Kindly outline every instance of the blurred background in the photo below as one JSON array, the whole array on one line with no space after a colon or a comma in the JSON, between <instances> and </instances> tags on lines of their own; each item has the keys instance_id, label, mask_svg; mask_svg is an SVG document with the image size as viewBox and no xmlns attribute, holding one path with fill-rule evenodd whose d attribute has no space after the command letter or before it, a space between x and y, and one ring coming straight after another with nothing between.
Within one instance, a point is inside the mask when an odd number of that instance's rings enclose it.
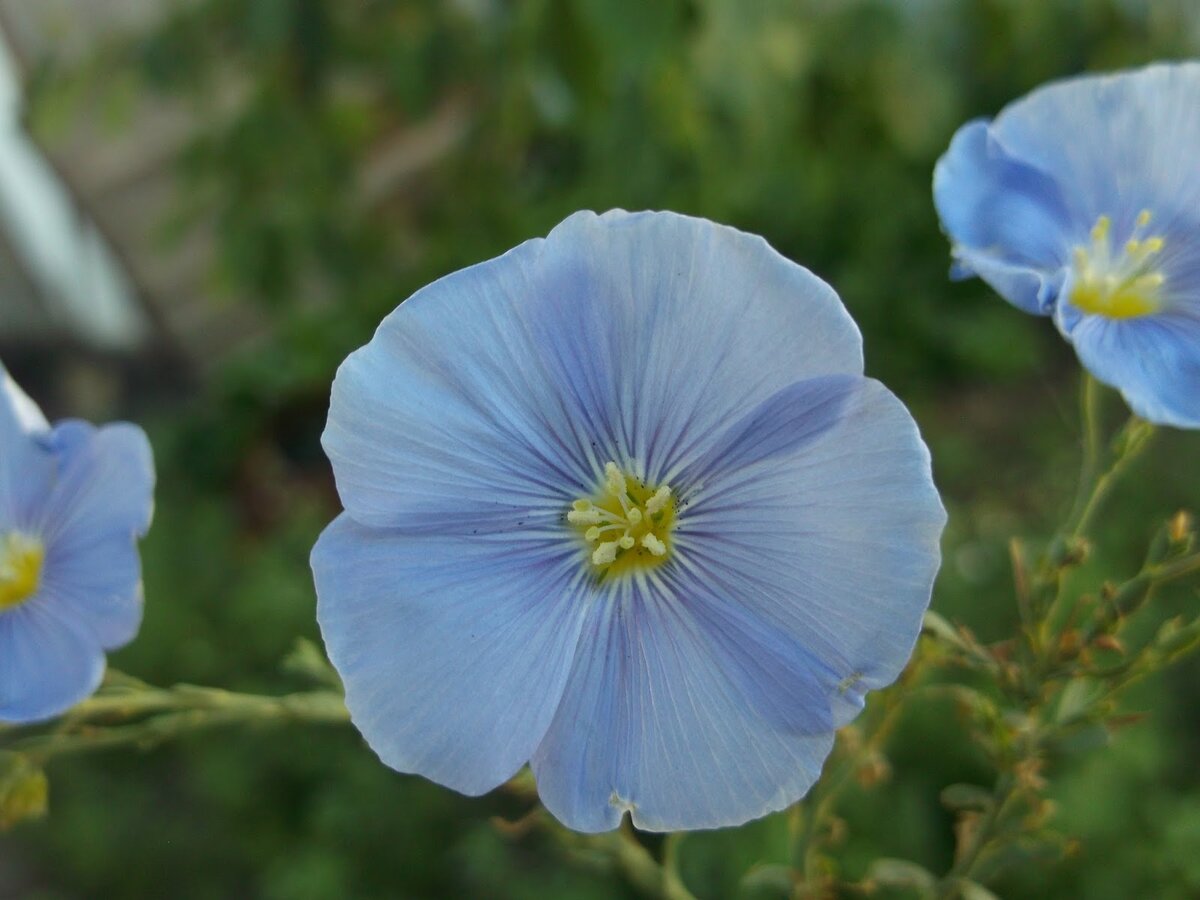
<instances>
[{"instance_id":1,"label":"blurred background","mask_svg":"<svg viewBox=\"0 0 1200 900\"><path fill-rule=\"evenodd\" d=\"M152 432L160 473L157 519L144 547L147 605L142 635L111 662L158 684L185 681L278 693L298 686L278 665L297 635L317 638L307 551L338 505L319 442L333 370L398 302L431 279L542 234L576 208L673 208L755 231L836 286L866 336L867 368L909 403L929 440L951 517L934 607L991 640L1010 634L1015 619L1005 543L1016 529L1044 536L1070 501L1077 462L1077 367L1049 323L1019 314L977 282L953 284L930 196L931 167L956 127L1055 77L1198 54L1200 6L1182 0L0 0L0 357L52 416L137 419ZM635 896L614 873L572 865L545 835L509 836L489 820L522 816L528 802L500 793L474 801L383 768L351 730L204 734L145 754L111 753L54 764L50 818L0 836L0 898L599 898ZM1142 686L1126 703L1147 717L1082 762L1051 769L1058 827L1079 839L1062 858L1015 857L999 893L1008 898L1200 897L1200 667L1193 663ZM877 854L909 857L942 872L953 854L952 816L937 800L944 784L991 779L948 707L914 707L887 748L892 777L849 794L844 865L852 875ZM1106 567L1131 573L1156 523L1179 507L1200 505L1195 439L1172 433L1139 466L1102 531ZM756 897L743 872L786 857L786 821L778 815L741 829L691 837L680 852L687 882L701 898ZM1198 601L1193 589L1161 596L1162 617Z\"/></svg>"}]
</instances>

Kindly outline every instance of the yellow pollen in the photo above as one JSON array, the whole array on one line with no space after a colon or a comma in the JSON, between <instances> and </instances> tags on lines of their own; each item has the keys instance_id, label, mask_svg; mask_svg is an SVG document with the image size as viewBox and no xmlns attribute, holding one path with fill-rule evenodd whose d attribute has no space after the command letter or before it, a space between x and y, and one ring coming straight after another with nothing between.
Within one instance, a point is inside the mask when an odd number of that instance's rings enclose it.
<instances>
[{"instance_id":1,"label":"yellow pollen","mask_svg":"<svg viewBox=\"0 0 1200 900\"><path fill-rule=\"evenodd\" d=\"M1133 233L1121 247L1123 252L1115 252L1110 237L1112 223L1109 215L1100 216L1090 233L1091 247L1076 246L1073 251L1074 275L1069 301L1084 312L1116 319L1132 318L1154 313L1162 307L1161 289L1165 282L1165 275L1153 268L1156 258L1166 246L1163 236L1144 236L1144 231L1153 218L1150 210L1143 210L1137 217Z\"/></svg>"},{"instance_id":2,"label":"yellow pollen","mask_svg":"<svg viewBox=\"0 0 1200 900\"><path fill-rule=\"evenodd\" d=\"M598 576L607 578L639 569L648 569L665 563L670 553L670 533L674 525L676 512L674 497L668 485L650 487L634 476L621 470L613 461L605 465L603 480L595 496L574 500L567 513L567 521L576 527L590 551L589 559Z\"/></svg>"},{"instance_id":3,"label":"yellow pollen","mask_svg":"<svg viewBox=\"0 0 1200 900\"><path fill-rule=\"evenodd\" d=\"M16 531L12 531L0 536L0 612L20 605L36 593L40 585L44 556L44 547L39 540Z\"/></svg>"}]
</instances>

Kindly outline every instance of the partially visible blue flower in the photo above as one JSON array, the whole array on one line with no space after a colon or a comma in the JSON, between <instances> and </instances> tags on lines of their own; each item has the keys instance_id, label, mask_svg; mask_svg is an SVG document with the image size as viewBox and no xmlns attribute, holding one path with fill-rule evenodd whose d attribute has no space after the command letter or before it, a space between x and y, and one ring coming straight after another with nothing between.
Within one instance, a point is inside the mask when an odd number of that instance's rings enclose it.
<instances>
[{"instance_id":1,"label":"partially visible blue flower","mask_svg":"<svg viewBox=\"0 0 1200 900\"><path fill-rule=\"evenodd\" d=\"M1010 302L1028 313L1051 316L1086 368L1101 381L1118 388L1135 413L1151 421L1185 428L1200 428L1200 63L1186 62L1113 75L1081 77L1044 86L1006 108L994 121L978 120L961 127L934 172L934 198L944 226L952 240L957 275L981 277Z\"/></svg>"},{"instance_id":2,"label":"partially visible blue flower","mask_svg":"<svg viewBox=\"0 0 1200 900\"><path fill-rule=\"evenodd\" d=\"M154 475L151 451L143 430L125 423L98 427L67 419L52 426L0 365L0 722L21 723L50 718L89 696L98 687L105 667L105 652L133 639L142 619L142 595L137 539L145 533L151 520Z\"/></svg>"},{"instance_id":3,"label":"partially visible blue flower","mask_svg":"<svg viewBox=\"0 0 1200 900\"><path fill-rule=\"evenodd\" d=\"M670 830L730 825L783 808L802 796L819 774L837 728L855 718L866 691L892 682L912 652L937 568L944 516L918 429L902 404L879 383L864 377L860 335L835 293L811 273L776 254L760 237L673 213L576 213L543 238L437 281L403 303L338 371L324 442L346 510L323 534L313 552L319 622L355 724L386 764L475 795L499 785L530 760L544 805L566 825L585 832L612 829L626 810L641 829Z\"/></svg>"}]
</instances>

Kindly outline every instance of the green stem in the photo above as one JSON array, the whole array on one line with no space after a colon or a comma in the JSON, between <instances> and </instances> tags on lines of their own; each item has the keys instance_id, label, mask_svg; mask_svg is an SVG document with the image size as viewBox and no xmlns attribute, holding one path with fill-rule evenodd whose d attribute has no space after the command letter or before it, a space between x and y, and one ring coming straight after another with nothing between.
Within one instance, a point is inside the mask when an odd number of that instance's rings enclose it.
<instances>
[{"instance_id":1,"label":"green stem","mask_svg":"<svg viewBox=\"0 0 1200 900\"><path fill-rule=\"evenodd\" d=\"M667 841L666 855L668 866L660 865L645 847L641 844L628 826L623 825L618 831L589 837L584 841L601 846L609 852L616 866L633 886L645 895L664 900L697 900L682 883L674 869L674 857L675 849L671 839L679 840L676 835L669 835Z\"/></svg>"},{"instance_id":2,"label":"green stem","mask_svg":"<svg viewBox=\"0 0 1200 900\"><path fill-rule=\"evenodd\" d=\"M226 725L273 723L343 724L350 720L340 694L332 691L312 691L276 697L236 693L215 689L181 685L171 689L152 688L95 696L71 710L52 732L23 737L5 734L4 749L20 752L36 763L42 764L54 757L124 746L146 749L188 733Z\"/></svg>"},{"instance_id":3,"label":"green stem","mask_svg":"<svg viewBox=\"0 0 1200 900\"><path fill-rule=\"evenodd\" d=\"M1076 527L1089 503L1100 470L1103 440L1103 427L1101 409L1102 392L1099 382L1085 370L1082 377L1080 402L1083 431L1083 452L1076 496L1067 520L1069 524L1065 530L1069 533L1076 533Z\"/></svg>"},{"instance_id":4,"label":"green stem","mask_svg":"<svg viewBox=\"0 0 1200 900\"><path fill-rule=\"evenodd\" d=\"M811 883L816 879L819 845L815 839L821 824L832 814L835 804L862 762L869 754L878 750L890 735L898 721L904 705L900 690L893 689L884 694L888 706L871 733L853 753L843 760L836 772L827 778L822 778L804 805L812 808L807 810L800 825L800 832L793 841L792 858L795 865L802 867L806 883ZM911 675L905 679L911 682Z\"/></svg>"},{"instance_id":5,"label":"green stem","mask_svg":"<svg viewBox=\"0 0 1200 900\"><path fill-rule=\"evenodd\" d=\"M1115 459L1109 469L1099 477L1073 528L1072 537L1081 537L1090 530L1094 518L1104 500L1129 467L1141 454L1149 444L1154 432L1153 426L1132 419L1129 428L1134 429L1142 429L1140 433L1131 436L1122 452Z\"/></svg>"},{"instance_id":6,"label":"green stem","mask_svg":"<svg viewBox=\"0 0 1200 900\"><path fill-rule=\"evenodd\" d=\"M993 837L994 832L1016 797L1016 781L1013 775L1005 773L998 779L994 789L992 802L984 814L966 849L955 862L951 869L939 882L938 900L953 900L961 895L961 883L973 875Z\"/></svg>"}]
</instances>

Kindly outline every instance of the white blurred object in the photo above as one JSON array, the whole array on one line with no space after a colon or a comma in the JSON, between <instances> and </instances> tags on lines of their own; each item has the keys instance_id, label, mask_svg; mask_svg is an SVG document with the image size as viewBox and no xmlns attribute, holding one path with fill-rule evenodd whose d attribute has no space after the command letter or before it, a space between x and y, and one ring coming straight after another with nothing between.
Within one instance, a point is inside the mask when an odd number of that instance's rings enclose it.
<instances>
[{"instance_id":1,"label":"white blurred object","mask_svg":"<svg viewBox=\"0 0 1200 900\"><path fill-rule=\"evenodd\" d=\"M8 264L20 265L24 274L0 284L0 341L33 337L49 328L107 350L130 350L143 343L149 332L149 322L137 299L135 289L101 233L76 204L63 183L21 126L22 94L17 69L4 36L0 34L0 221Z\"/></svg>"}]
</instances>

